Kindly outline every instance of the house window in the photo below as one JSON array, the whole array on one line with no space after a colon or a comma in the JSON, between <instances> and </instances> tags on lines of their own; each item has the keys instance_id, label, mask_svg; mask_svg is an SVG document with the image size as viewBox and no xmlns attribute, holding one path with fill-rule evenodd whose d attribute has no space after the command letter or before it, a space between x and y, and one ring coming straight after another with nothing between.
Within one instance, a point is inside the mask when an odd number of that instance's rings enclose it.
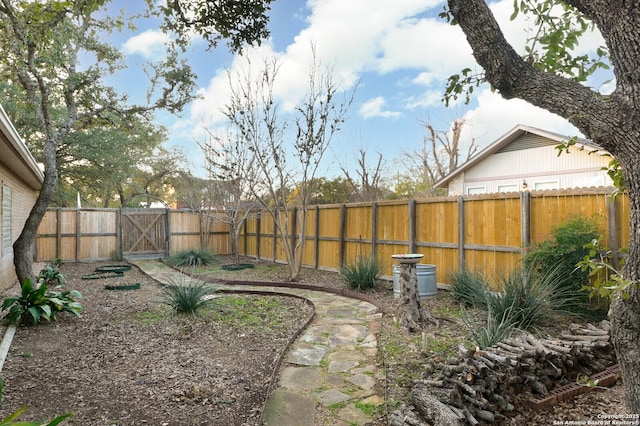
<instances>
[{"instance_id":1,"label":"house window","mask_svg":"<svg viewBox=\"0 0 640 426\"><path fill-rule=\"evenodd\" d=\"M508 185L498 185L498 192L502 193L509 192L517 192L518 190L519 189L517 184L510 184Z\"/></svg>"},{"instance_id":2,"label":"house window","mask_svg":"<svg viewBox=\"0 0 640 426\"><path fill-rule=\"evenodd\" d=\"M558 181L556 180L554 181L546 181L536 182L534 185L534 189L537 190L547 190L558 189Z\"/></svg>"},{"instance_id":3,"label":"house window","mask_svg":"<svg viewBox=\"0 0 640 426\"><path fill-rule=\"evenodd\" d=\"M12 191L10 187L6 185L3 185L2 192L2 253L4 254L12 249Z\"/></svg>"},{"instance_id":4,"label":"house window","mask_svg":"<svg viewBox=\"0 0 640 426\"><path fill-rule=\"evenodd\" d=\"M486 187L484 186L479 186L475 187L467 187L467 195L475 195L482 194L486 193Z\"/></svg>"}]
</instances>

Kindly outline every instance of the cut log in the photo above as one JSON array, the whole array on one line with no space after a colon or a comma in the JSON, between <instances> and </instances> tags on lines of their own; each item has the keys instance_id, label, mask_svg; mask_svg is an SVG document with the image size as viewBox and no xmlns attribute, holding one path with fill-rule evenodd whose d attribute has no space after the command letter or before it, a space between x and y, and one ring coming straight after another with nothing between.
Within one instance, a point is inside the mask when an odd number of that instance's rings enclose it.
<instances>
[{"instance_id":1,"label":"cut log","mask_svg":"<svg viewBox=\"0 0 640 426\"><path fill-rule=\"evenodd\" d=\"M450 407L442 403L430 393L428 389L422 385L418 384L413 388L412 393L414 405L423 418L433 425L441 425L464 426L464 419L460 418Z\"/></svg>"}]
</instances>

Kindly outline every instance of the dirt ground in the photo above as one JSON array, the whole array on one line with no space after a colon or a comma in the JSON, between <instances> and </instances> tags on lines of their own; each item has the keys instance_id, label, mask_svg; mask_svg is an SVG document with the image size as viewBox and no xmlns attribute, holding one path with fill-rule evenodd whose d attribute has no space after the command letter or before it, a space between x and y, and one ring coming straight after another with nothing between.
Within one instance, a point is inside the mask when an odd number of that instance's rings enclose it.
<instances>
[{"instance_id":1,"label":"dirt ground","mask_svg":"<svg viewBox=\"0 0 640 426\"><path fill-rule=\"evenodd\" d=\"M61 270L67 280L66 289L78 289L83 295L84 315L79 319L63 315L55 322L35 327L19 327L2 372L5 385L0 419L24 405L31 406L22 419L50 419L56 415L68 412L75 413L65 425L258 425L276 360L289 338L312 312L308 306L296 299L272 296L223 296L232 298L195 318L171 315L158 285L134 267L121 278L82 280L83 276L110 262L63 264ZM428 356L453 354L464 334L458 304L444 291L425 302L430 312L442 319L440 326L427 329L430 345L426 353L421 350L421 335L398 334L393 315L395 305L391 283L385 283L372 293L386 313L380 339L380 362L387 370L386 397L390 411L409 401L412 381L424 377L420 369ZM608 389L599 389L538 413L523 410L514 414L509 424L550 425L558 421L597 421L604 415L622 414L622 385ZM253 268L240 271L224 271L217 267L194 271L204 278L271 281L286 280L286 266L261 261ZM304 270L301 284L345 288L345 282L335 272ZM141 283L141 290L127 291L106 290L105 285Z\"/></svg>"}]
</instances>

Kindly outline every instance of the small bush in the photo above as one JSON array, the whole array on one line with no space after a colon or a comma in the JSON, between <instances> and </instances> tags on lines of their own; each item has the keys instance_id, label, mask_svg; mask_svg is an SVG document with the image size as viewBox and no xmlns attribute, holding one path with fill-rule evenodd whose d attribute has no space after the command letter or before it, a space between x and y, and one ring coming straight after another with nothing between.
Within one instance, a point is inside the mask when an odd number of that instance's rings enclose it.
<instances>
[{"instance_id":1,"label":"small bush","mask_svg":"<svg viewBox=\"0 0 640 426\"><path fill-rule=\"evenodd\" d=\"M597 223L584 217L576 217L568 220L555 227L552 231L552 239L542 242L536 247L530 250L524 258L524 264L529 268L534 268L543 273L549 273L553 272L559 276L561 286L569 289L582 296L585 303L588 294L580 289L589 283L588 271L581 270L577 265L589 254L589 250L586 246L594 240L599 239L600 233Z\"/></svg>"},{"instance_id":2,"label":"small bush","mask_svg":"<svg viewBox=\"0 0 640 426\"><path fill-rule=\"evenodd\" d=\"M53 290L49 290L46 285L34 286L30 279L26 279L21 287L21 296L6 297L2 305L2 310L10 309L3 319L7 323L16 323L20 322L26 324L37 324L43 319L48 321L55 320L58 314L62 312L67 312L77 317L81 317L82 305L75 300L83 297L78 291L74 290L59 291Z\"/></svg>"},{"instance_id":3,"label":"small bush","mask_svg":"<svg viewBox=\"0 0 640 426\"><path fill-rule=\"evenodd\" d=\"M359 255L355 262L345 265L341 270L341 274L346 280L350 288L357 290L371 289L375 287L376 282L379 277L381 268L377 259L372 256L365 256Z\"/></svg>"},{"instance_id":4,"label":"small bush","mask_svg":"<svg viewBox=\"0 0 640 426\"><path fill-rule=\"evenodd\" d=\"M204 248L200 249L190 249L177 252L166 258L166 263L175 267L199 267L217 263L217 258L209 249Z\"/></svg>"},{"instance_id":5,"label":"small bush","mask_svg":"<svg viewBox=\"0 0 640 426\"><path fill-rule=\"evenodd\" d=\"M465 305L476 306L480 307L486 305L486 294L490 289L489 281L481 271L470 271L465 269L460 271L452 272L448 274L448 281L454 298Z\"/></svg>"},{"instance_id":6,"label":"small bush","mask_svg":"<svg viewBox=\"0 0 640 426\"><path fill-rule=\"evenodd\" d=\"M163 286L164 297L164 303L171 307L176 313L191 314L195 314L200 308L211 304L213 299L209 297L215 293L215 289L202 282L193 282L187 283L182 282Z\"/></svg>"},{"instance_id":7,"label":"small bush","mask_svg":"<svg viewBox=\"0 0 640 426\"><path fill-rule=\"evenodd\" d=\"M63 274L59 271L56 263L48 263L45 268L41 270L37 278L38 283L43 284L46 286L53 286L64 285L65 281Z\"/></svg>"}]
</instances>

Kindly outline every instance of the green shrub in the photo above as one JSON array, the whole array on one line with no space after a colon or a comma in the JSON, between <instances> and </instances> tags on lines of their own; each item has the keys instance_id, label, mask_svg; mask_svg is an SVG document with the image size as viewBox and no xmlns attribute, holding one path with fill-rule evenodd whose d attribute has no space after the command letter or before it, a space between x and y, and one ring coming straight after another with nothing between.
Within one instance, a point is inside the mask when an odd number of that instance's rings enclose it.
<instances>
[{"instance_id":1,"label":"green shrub","mask_svg":"<svg viewBox=\"0 0 640 426\"><path fill-rule=\"evenodd\" d=\"M167 257L165 261L170 265L176 267L199 267L217 263L217 258L208 248L202 248L200 249L188 249L177 252Z\"/></svg>"},{"instance_id":2,"label":"green shrub","mask_svg":"<svg viewBox=\"0 0 640 426\"><path fill-rule=\"evenodd\" d=\"M489 290L486 294L486 303L488 312L495 321L512 323L514 327L524 330L534 329L560 314L566 314L578 301L575 291L566 287L564 279L560 274L560 268L542 271L524 265L508 274L500 274L495 293Z\"/></svg>"},{"instance_id":3,"label":"green shrub","mask_svg":"<svg viewBox=\"0 0 640 426\"><path fill-rule=\"evenodd\" d=\"M164 297L164 303L170 306L176 313L195 314L199 308L203 307L212 303L212 296L215 292L215 289L202 282L193 282L187 283L182 282L163 286Z\"/></svg>"},{"instance_id":4,"label":"green shrub","mask_svg":"<svg viewBox=\"0 0 640 426\"><path fill-rule=\"evenodd\" d=\"M486 294L490 289L489 281L481 271L470 271L465 269L460 271L452 272L448 274L448 282L454 298L465 305L477 306L480 307L486 305Z\"/></svg>"},{"instance_id":5,"label":"green shrub","mask_svg":"<svg viewBox=\"0 0 640 426\"><path fill-rule=\"evenodd\" d=\"M48 263L45 268L41 270L37 278L38 283L43 284L48 287L55 285L64 285L65 279L62 273L58 269L55 263Z\"/></svg>"},{"instance_id":6,"label":"green shrub","mask_svg":"<svg viewBox=\"0 0 640 426\"><path fill-rule=\"evenodd\" d=\"M359 255L353 263L350 263L341 268L341 274L346 280L350 288L357 290L370 289L375 287L376 282L379 277L381 268L377 259L372 256L365 256Z\"/></svg>"},{"instance_id":7,"label":"green shrub","mask_svg":"<svg viewBox=\"0 0 640 426\"><path fill-rule=\"evenodd\" d=\"M20 322L26 324L37 324L43 319L48 321L55 320L58 314L62 312L66 312L80 318L83 306L75 300L83 297L78 291L74 290L59 291L55 290L49 290L46 285L34 286L30 279L26 279L21 288L21 296L6 297L2 305L2 310L10 309L3 319L7 323L15 323Z\"/></svg>"},{"instance_id":8,"label":"green shrub","mask_svg":"<svg viewBox=\"0 0 640 426\"><path fill-rule=\"evenodd\" d=\"M594 240L599 239L600 233L597 223L584 217L576 217L568 220L555 227L552 231L552 239L542 242L536 247L530 250L524 258L524 262L527 267L536 269L544 273L548 273L555 270L561 279L560 285L569 289L582 296L583 301L586 302L588 294L580 289L589 283L588 271L581 270L577 265L589 254L589 250L586 246Z\"/></svg>"}]
</instances>

